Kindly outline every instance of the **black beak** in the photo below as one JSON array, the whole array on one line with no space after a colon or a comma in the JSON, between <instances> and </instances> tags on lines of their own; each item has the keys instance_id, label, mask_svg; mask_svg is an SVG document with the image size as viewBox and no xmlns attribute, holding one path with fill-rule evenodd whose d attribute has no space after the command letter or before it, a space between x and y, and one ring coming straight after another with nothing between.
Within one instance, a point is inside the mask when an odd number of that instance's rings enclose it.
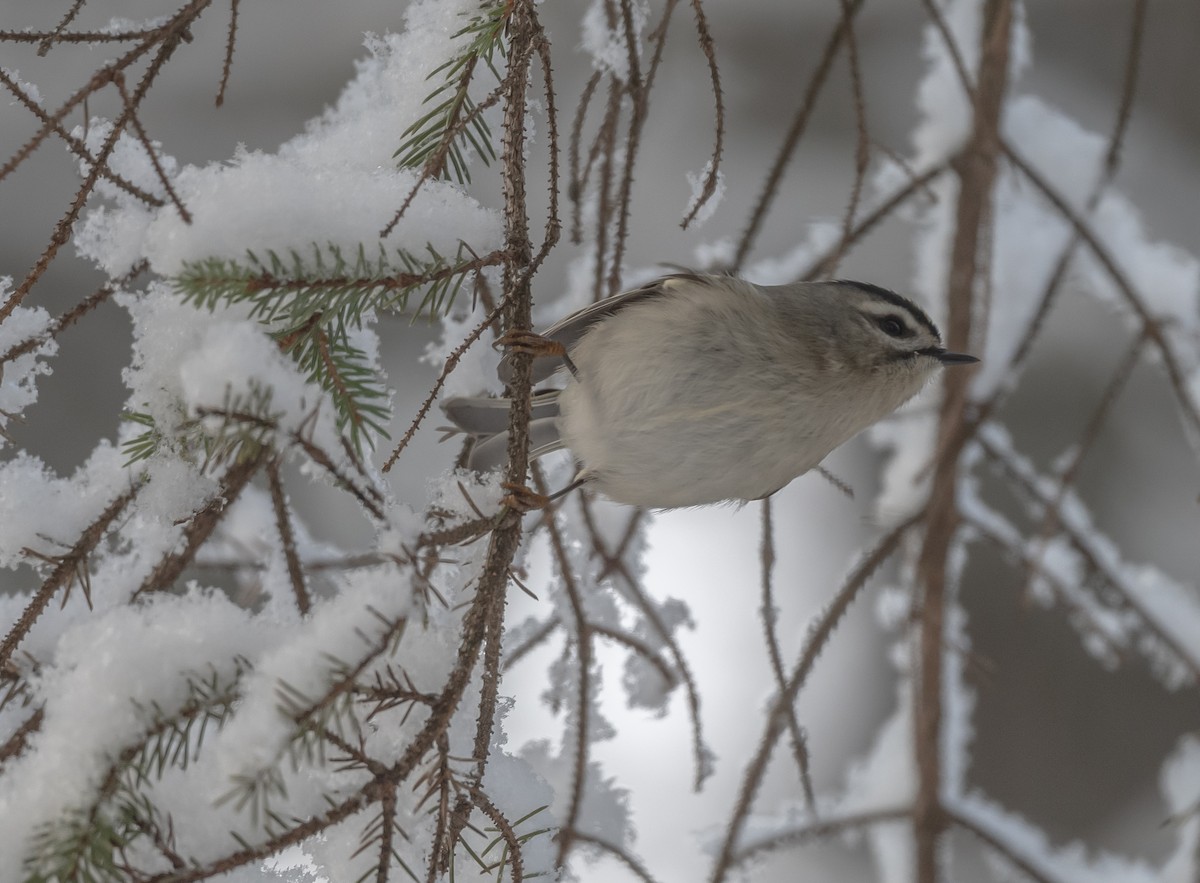
<instances>
[{"instance_id":1,"label":"black beak","mask_svg":"<svg viewBox=\"0 0 1200 883\"><path fill-rule=\"evenodd\" d=\"M942 363L945 366L970 364L980 362L978 358L968 354L950 352L940 348L935 348L927 352Z\"/></svg>"}]
</instances>

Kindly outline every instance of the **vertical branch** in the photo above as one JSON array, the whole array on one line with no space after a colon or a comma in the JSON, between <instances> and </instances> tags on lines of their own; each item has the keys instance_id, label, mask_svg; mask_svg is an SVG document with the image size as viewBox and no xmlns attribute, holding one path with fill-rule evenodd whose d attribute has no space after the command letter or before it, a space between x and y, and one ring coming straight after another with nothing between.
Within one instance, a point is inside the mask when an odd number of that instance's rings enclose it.
<instances>
[{"instance_id":1,"label":"vertical branch","mask_svg":"<svg viewBox=\"0 0 1200 883\"><path fill-rule=\"evenodd\" d=\"M778 608L775 604L773 578L776 559L771 497L761 500L761 541L760 548L761 570L761 615L765 641L777 688L782 692L786 691L787 684L777 631ZM817 810L810 772L810 761L805 734L796 717L794 707L790 706L786 709L788 730L792 746L793 756L801 782L807 808L810 814L815 817Z\"/></svg>"},{"instance_id":2,"label":"vertical branch","mask_svg":"<svg viewBox=\"0 0 1200 883\"><path fill-rule=\"evenodd\" d=\"M517 0L508 23L509 65L503 84L502 163L505 233L505 254L501 318L504 329L528 329L531 324L531 297L530 278L534 269L526 200L525 151L526 109L530 69L542 36L531 0ZM494 732L501 672L501 643L507 584L511 565L522 538L522 519L515 513L507 513L493 531L474 602L464 621L464 637L460 650L460 668L469 672L476 655L482 651L482 685L476 721L473 780L470 795L464 794L452 814L441 860L444 871L450 868L449 850L469 821L470 808L484 800L481 788ZM529 425L531 385L531 356L513 353L513 373L509 385L511 403L509 415L506 481L523 486L528 471ZM460 700L467 681L461 677L444 693L448 710Z\"/></svg>"},{"instance_id":3,"label":"vertical branch","mask_svg":"<svg viewBox=\"0 0 1200 883\"><path fill-rule=\"evenodd\" d=\"M920 883L935 883L938 879L938 846L948 821L942 801L941 739L942 728L943 660L948 557L960 519L956 504L958 459L964 442L959 429L965 420L968 374L946 372L939 421L939 458L934 467L924 542L917 563L917 581L922 590L915 705L915 757L918 774L918 791L914 807L915 879ZM986 226L999 152L998 128L1007 82L1012 11L1009 0L989 0L985 8L972 135L954 166L960 182L948 285L948 347L966 347L971 331L972 295L979 269L981 238Z\"/></svg>"},{"instance_id":4,"label":"vertical branch","mask_svg":"<svg viewBox=\"0 0 1200 883\"><path fill-rule=\"evenodd\" d=\"M307 614L312 606L303 570L296 547L294 531L291 524L290 515L279 469L279 461L277 457L267 462L266 469L276 522L286 563L298 610L302 616Z\"/></svg>"}]
</instances>

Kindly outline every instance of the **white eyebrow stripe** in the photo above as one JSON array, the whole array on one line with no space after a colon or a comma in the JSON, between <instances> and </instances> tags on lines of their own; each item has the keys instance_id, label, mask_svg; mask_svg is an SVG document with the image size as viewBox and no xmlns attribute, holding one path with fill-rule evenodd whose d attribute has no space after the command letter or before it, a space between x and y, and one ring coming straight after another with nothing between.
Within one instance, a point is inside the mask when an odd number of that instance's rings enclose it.
<instances>
[{"instance_id":1,"label":"white eyebrow stripe","mask_svg":"<svg viewBox=\"0 0 1200 883\"><path fill-rule=\"evenodd\" d=\"M939 330L926 313L915 303L907 298L892 291L872 284L848 280L835 280L835 284L849 286L870 296L870 300L866 302L875 305L887 305L904 310L919 325L940 341L941 337Z\"/></svg>"}]
</instances>

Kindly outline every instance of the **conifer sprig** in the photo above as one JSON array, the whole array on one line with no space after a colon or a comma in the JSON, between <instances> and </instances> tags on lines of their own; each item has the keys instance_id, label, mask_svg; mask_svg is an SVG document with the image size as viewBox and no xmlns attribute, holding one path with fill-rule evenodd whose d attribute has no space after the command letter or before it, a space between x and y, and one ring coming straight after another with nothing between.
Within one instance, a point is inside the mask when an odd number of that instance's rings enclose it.
<instances>
[{"instance_id":1,"label":"conifer sprig","mask_svg":"<svg viewBox=\"0 0 1200 883\"><path fill-rule=\"evenodd\" d=\"M246 659L236 658L233 673L224 675L214 670L187 676L188 701L170 713L153 704L140 710L153 721L140 740L121 751L109 769L90 806L76 807L36 831L24 869L26 881L126 881L130 879L123 854L135 841L148 840L158 852L174 852L172 823L143 790L150 781L160 779L168 768L186 769L198 756L207 733L224 725L240 696L241 677L251 667Z\"/></svg>"},{"instance_id":2,"label":"conifer sprig","mask_svg":"<svg viewBox=\"0 0 1200 883\"><path fill-rule=\"evenodd\" d=\"M437 178L452 178L462 185L470 182L469 168L464 151L468 144L486 165L497 157L490 130L483 117L483 111L498 95L479 104L470 97L469 89L481 61L499 81L501 76L494 63L495 56L505 53L504 36L513 5L505 0L483 3L480 8L454 37L470 36L469 40L461 52L432 71L426 79L433 80L440 78L441 83L422 103L431 108L404 131L402 143L395 153L401 167L421 169L424 175Z\"/></svg>"},{"instance_id":3,"label":"conifer sprig","mask_svg":"<svg viewBox=\"0 0 1200 883\"><path fill-rule=\"evenodd\" d=\"M312 381L328 393L336 409L339 429L347 433L360 454L371 433L386 435L387 391L365 352L353 343L353 333L376 311L409 312L413 295L420 292L420 301L412 311L415 318L425 312L432 318L447 312L470 273L501 262L503 255L496 251L480 257L461 241L453 255L444 255L428 244L424 255L401 250L389 253L381 246L373 258L362 245L349 257L339 246L312 246L307 256L292 250L285 256L271 250L262 257L249 250L244 261L215 258L186 263L172 284L185 301L212 310L223 304L249 304L251 316L266 325L285 353L292 357Z\"/></svg>"}]
</instances>

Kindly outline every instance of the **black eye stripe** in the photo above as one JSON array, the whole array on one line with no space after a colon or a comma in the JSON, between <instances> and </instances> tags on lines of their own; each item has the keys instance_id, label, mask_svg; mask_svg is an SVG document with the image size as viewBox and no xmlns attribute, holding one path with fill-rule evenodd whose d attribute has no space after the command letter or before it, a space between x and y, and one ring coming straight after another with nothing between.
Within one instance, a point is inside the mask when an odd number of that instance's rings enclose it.
<instances>
[{"instance_id":1,"label":"black eye stripe","mask_svg":"<svg viewBox=\"0 0 1200 883\"><path fill-rule=\"evenodd\" d=\"M850 286L871 295L878 301L882 301L904 310L916 324L922 327L936 339L940 341L940 334L932 321L924 311L912 301L890 290L872 284L848 280L835 280L835 284Z\"/></svg>"}]
</instances>

